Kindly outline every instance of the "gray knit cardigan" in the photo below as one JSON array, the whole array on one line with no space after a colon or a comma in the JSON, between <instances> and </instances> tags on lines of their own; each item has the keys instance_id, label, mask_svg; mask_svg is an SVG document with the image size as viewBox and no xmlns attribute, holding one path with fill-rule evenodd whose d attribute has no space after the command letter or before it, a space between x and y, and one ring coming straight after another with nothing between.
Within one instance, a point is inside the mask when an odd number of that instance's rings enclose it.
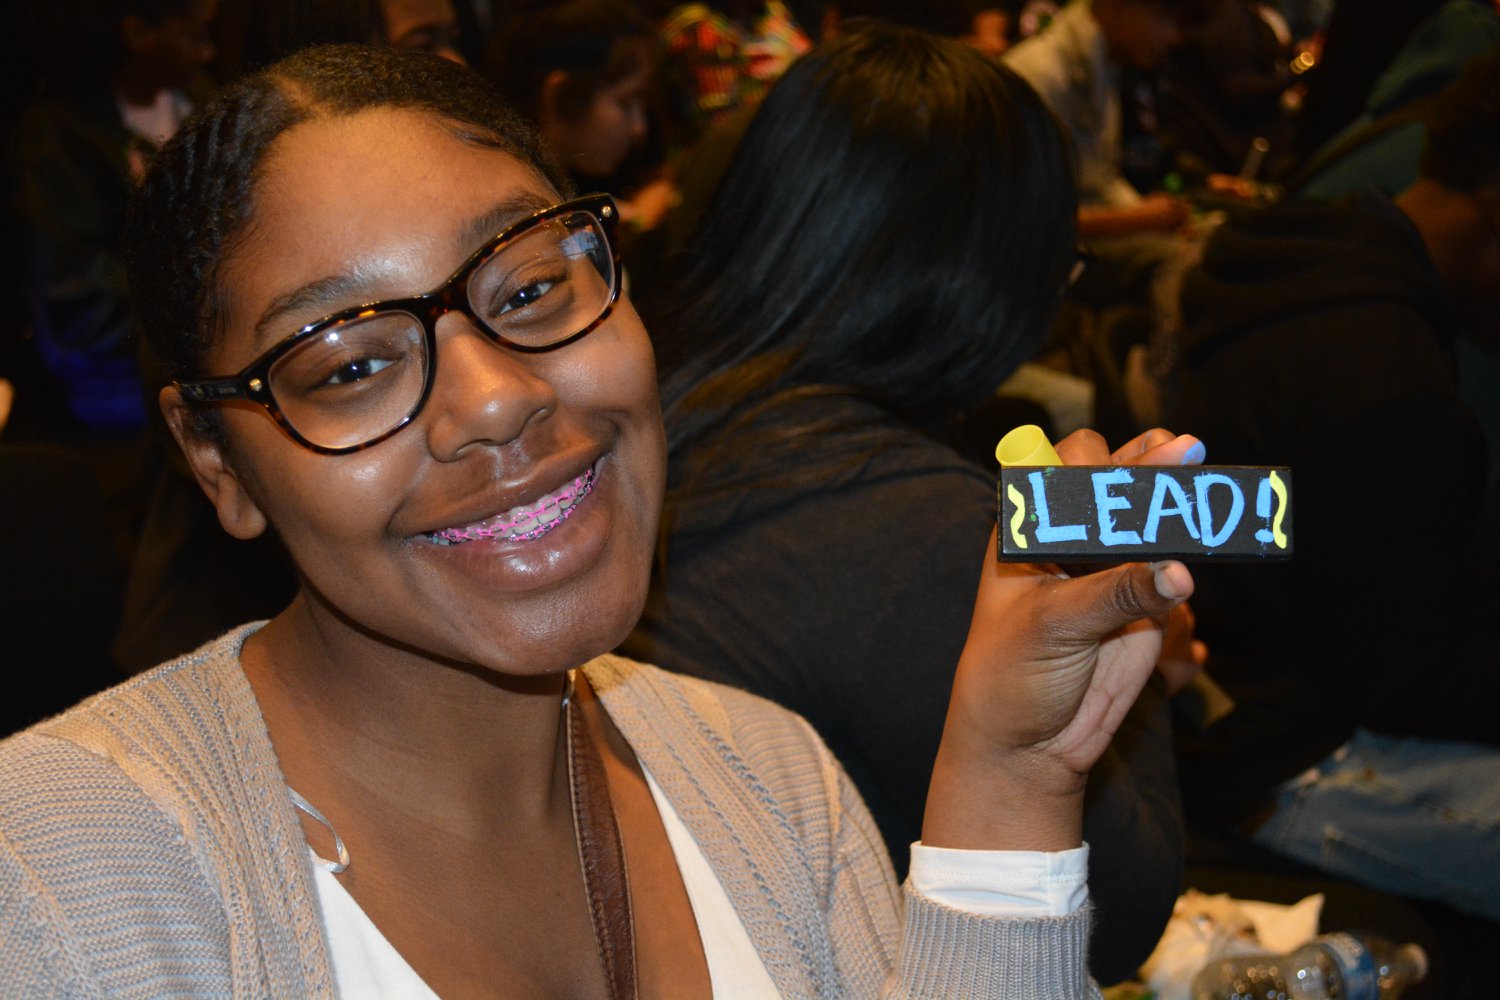
<instances>
[{"instance_id":1,"label":"gray knit cardigan","mask_svg":"<svg viewBox=\"0 0 1500 1000\"><path fill-rule=\"evenodd\" d=\"M0 743L0 997L140 997L333 998L336 994L306 845L257 704L238 662L250 625ZM1085 970L1089 913L1039 920L980 918L897 889L877 833L857 793L810 727L798 716L744 693L605 655L583 668L611 717L672 802L716 871L783 998L904 997L1080 1000L1099 996Z\"/></svg>"}]
</instances>

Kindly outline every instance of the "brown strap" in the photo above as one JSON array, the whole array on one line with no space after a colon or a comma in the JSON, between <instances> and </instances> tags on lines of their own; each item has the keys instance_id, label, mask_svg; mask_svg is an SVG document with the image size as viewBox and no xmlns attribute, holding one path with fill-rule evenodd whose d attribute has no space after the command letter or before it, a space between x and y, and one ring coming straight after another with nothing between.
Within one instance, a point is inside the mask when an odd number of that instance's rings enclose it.
<instances>
[{"instance_id":1,"label":"brown strap","mask_svg":"<svg viewBox=\"0 0 1500 1000\"><path fill-rule=\"evenodd\" d=\"M577 697L570 698L565 713L570 786L575 832L597 946L608 985L610 1000L635 1000L637 993L634 940L629 885L620 833L610 799L604 765L579 708Z\"/></svg>"}]
</instances>

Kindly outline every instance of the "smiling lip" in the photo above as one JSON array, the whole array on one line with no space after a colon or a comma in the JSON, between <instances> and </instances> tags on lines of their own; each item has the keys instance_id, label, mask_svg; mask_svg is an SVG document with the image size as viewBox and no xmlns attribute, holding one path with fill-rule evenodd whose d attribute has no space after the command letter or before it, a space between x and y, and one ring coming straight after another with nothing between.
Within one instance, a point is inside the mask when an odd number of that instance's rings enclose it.
<instances>
[{"instance_id":1,"label":"smiling lip","mask_svg":"<svg viewBox=\"0 0 1500 1000\"><path fill-rule=\"evenodd\" d=\"M532 504L517 506L496 516L471 524L428 533L423 537L437 545L452 546L480 540L532 541L550 532L568 518L592 491L595 479L595 469L591 466L560 489Z\"/></svg>"}]
</instances>

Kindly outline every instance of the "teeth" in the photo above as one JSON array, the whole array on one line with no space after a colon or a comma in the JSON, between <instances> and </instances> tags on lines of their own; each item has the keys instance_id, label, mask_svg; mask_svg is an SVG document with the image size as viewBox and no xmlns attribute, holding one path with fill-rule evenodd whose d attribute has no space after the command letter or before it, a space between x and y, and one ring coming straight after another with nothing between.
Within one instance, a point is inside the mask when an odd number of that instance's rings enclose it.
<instances>
[{"instance_id":1,"label":"teeth","mask_svg":"<svg viewBox=\"0 0 1500 1000\"><path fill-rule=\"evenodd\" d=\"M571 514L577 503L591 492L595 473L591 467L558 494L544 499L537 504L514 508L499 517L484 523L458 528L449 528L425 536L429 541L442 545L455 545L478 539L515 539L530 540L544 534Z\"/></svg>"}]
</instances>

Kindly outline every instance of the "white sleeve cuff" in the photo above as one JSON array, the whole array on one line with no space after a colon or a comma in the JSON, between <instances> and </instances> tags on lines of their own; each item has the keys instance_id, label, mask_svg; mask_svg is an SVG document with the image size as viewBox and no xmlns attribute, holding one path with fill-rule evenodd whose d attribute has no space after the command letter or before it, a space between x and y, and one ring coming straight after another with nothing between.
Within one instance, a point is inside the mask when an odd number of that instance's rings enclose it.
<instances>
[{"instance_id":1,"label":"white sleeve cuff","mask_svg":"<svg viewBox=\"0 0 1500 1000\"><path fill-rule=\"evenodd\" d=\"M1087 900L1088 845L1060 852L959 850L924 846L920 841L911 845L910 886L922 895L953 908L985 916L1014 917L1065 916L1081 908Z\"/></svg>"}]
</instances>

